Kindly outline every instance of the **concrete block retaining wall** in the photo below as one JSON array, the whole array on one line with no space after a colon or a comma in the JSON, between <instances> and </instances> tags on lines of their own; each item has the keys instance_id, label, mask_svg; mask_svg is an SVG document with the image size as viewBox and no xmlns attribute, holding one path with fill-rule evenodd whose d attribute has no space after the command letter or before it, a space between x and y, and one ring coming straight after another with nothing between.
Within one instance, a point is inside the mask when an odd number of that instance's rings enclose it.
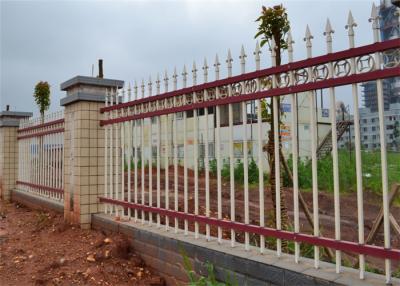
<instances>
[{"instance_id":1,"label":"concrete block retaining wall","mask_svg":"<svg viewBox=\"0 0 400 286\"><path fill-rule=\"evenodd\" d=\"M196 240L192 233L185 237L181 231L176 235L172 229L166 232L165 227L158 228L147 224L114 221L111 217L101 214L93 214L92 219L92 228L123 233L129 237L134 248L142 257L148 266L153 268L166 278L168 285L186 285L187 277L183 265L183 259L180 253L181 249L185 250L196 272L203 275L207 274L205 264L206 260L214 265L217 279L224 282L233 281L235 285L269 286L274 285L354 285L384 285L384 277L367 272L365 281L359 280L357 270L343 267L343 273L336 274L334 265L322 261L320 269L313 268L314 260L302 258L300 264L295 264L292 255L283 255L279 259L274 251L266 250L264 255L260 255L258 249L252 248L246 252L241 244L232 249L228 240L219 245L215 240L208 242L202 237ZM400 283L397 278L393 283Z\"/></svg>"},{"instance_id":2,"label":"concrete block retaining wall","mask_svg":"<svg viewBox=\"0 0 400 286\"><path fill-rule=\"evenodd\" d=\"M64 212L64 206L62 202L57 202L48 198L28 193L27 192L14 189L11 193L11 200L15 202L19 203L33 209L42 209L51 210L62 213Z\"/></svg>"}]
</instances>

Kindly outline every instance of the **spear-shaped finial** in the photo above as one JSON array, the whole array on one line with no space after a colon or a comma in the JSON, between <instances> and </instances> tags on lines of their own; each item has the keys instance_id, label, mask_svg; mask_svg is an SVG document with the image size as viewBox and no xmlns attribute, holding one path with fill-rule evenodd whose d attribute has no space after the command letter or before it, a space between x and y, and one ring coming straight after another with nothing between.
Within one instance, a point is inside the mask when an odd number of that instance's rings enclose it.
<instances>
[{"instance_id":1,"label":"spear-shaped finial","mask_svg":"<svg viewBox=\"0 0 400 286\"><path fill-rule=\"evenodd\" d=\"M349 12L347 24L345 27L347 29L348 29L349 42L350 48L354 48L354 27L358 26L357 25L356 22L355 22L352 14L350 10Z\"/></svg>"},{"instance_id":2,"label":"spear-shaped finial","mask_svg":"<svg viewBox=\"0 0 400 286\"><path fill-rule=\"evenodd\" d=\"M377 9L377 8L374 3L372 4L371 17L369 18L369 22L372 22L373 33L374 37L374 42L378 42L379 40L379 15Z\"/></svg>"},{"instance_id":3,"label":"spear-shaped finial","mask_svg":"<svg viewBox=\"0 0 400 286\"><path fill-rule=\"evenodd\" d=\"M128 82L128 101L131 101L131 84L132 83Z\"/></svg>"},{"instance_id":4,"label":"spear-shaped finial","mask_svg":"<svg viewBox=\"0 0 400 286\"><path fill-rule=\"evenodd\" d=\"M164 92L168 92L168 82L169 78L168 77L167 70L165 70L164 75L164 79L163 77L164 83Z\"/></svg>"},{"instance_id":5,"label":"spear-shaped finial","mask_svg":"<svg viewBox=\"0 0 400 286\"><path fill-rule=\"evenodd\" d=\"M332 53L332 35L334 32L334 31L331 26L331 24L329 18L327 18L327 20L324 33L322 33L326 36L327 48L328 53Z\"/></svg>"},{"instance_id":6,"label":"spear-shaped finial","mask_svg":"<svg viewBox=\"0 0 400 286\"><path fill-rule=\"evenodd\" d=\"M294 42L292 38L291 32L289 29L288 34L287 42L288 44L288 50L289 62L293 62L293 44Z\"/></svg>"},{"instance_id":7,"label":"spear-shaped finial","mask_svg":"<svg viewBox=\"0 0 400 286\"><path fill-rule=\"evenodd\" d=\"M232 75L232 66L233 58L232 58L230 49L228 49L227 57L226 61L228 70L228 77L231 77Z\"/></svg>"},{"instance_id":8,"label":"spear-shaped finial","mask_svg":"<svg viewBox=\"0 0 400 286\"><path fill-rule=\"evenodd\" d=\"M261 52L258 40L256 43L255 51L254 51L256 66L256 70L259 70L260 68L260 56Z\"/></svg>"},{"instance_id":9,"label":"spear-shaped finial","mask_svg":"<svg viewBox=\"0 0 400 286\"><path fill-rule=\"evenodd\" d=\"M145 85L144 80L142 77L141 86L142 98L146 97L145 96Z\"/></svg>"},{"instance_id":10,"label":"spear-shaped finial","mask_svg":"<svg viewBox=\"0 0 400 286\"><path fill-rule=\"evenodd\" d=\"M245 66L246 62L245 59L247 56L245 53L244 47L242 44L241 48L241 52L239 57L241 66L241 72L242 74L245 73Z\"/></svg>"},{"instance_id":11,"label":"spear-shaped finial","mask_svg":"<svg viewBox=\"0 0 400 286\"><path fill-rule=\"evenodd\" d=\"M187 85L187 76L188 74L186 69L186 65L184 65L182 74L183 86L185 89Z\"/></svg>"},{"instance_id":12,"label":"spear-shaped finial","mask_svg":"<svg viewBox=\"0 0 400 286\"><path fill-rule=\"evenodd\" d=\"M193 81L193 85L196 85L197 83L197 70L195 61L193 61L192 72Z\"/></svg>"},{"instance_id":13,"label":"spear-shaped finial","mask_svg":"<svg viewBox=\"0 0 400 286\"><path fill-rule=\"evenodd\" d=\"M214 66L215 68L215 79L218 80L219 80L219 76L220 68L219 69L220 64L218 56L218 54L216 54Z\"/></svg>"},{"instance_id":14,"label":"spear-shaped finial","mask_svg":"<svg viewBox=\"0 0 400 286\"><path fill-rule=\"evenodd\" d=\"M308 58L311 58L311 51L312 45L311 41L313 38L313 37L310 30L309 26L307 25L306 27L306 31L304 41L306 42L307 54Z\"/></svg>"},{"instance_id":15,"label":"spear-shaped finial","mask_svg":"<svg viewBox=\"0 0 400 286\"><path fill-rule=\"evenodd\" d=\"M151 76L150 74L148 84L148 88L149 96L152 96L152 81Z\"/></svg>"},{"instance_id":16,"label":"spear-shaped finial","mask_svg":"<svg viewBox=\"0 0 400 286\"><path fill-rule=\"evenodd\" d=\"M172 76L173 80L173 89L176 90L177 88L177 80L178 74L177 76L177 71L176 67L174 67L174 71Z\"/></svg>"},{"instance_id":17,"label":"spear-shaped finial","mask_svg":"<svg viewBox=\"0 0 400 286\"><path fill-rule=\"evenodd\" d=\"M207 63L207 59L205 58L204 57L204 61L202 69L203 69L203 74L204 82L207 82L208 78L208 69L209 67Z\"/></svg>"},{"instance_id":18,"label":"spear-shaped finial","mask_svg":"<svg viewBox=\"0 0 400 286\"><path fill-rule=\"evenodd\" d=\"M156 80L155 79L156 87L156 91L158 95L160 92L160 77L159 73L157 73Z\"/></svg>"},{"instance_id":19,"label":"spear-shaped finial","mask_svg":"<svg viewBox=\"0 0 400 286\"><path fill-rule=\"evenodd\" d=\"M138 85L136 79L134 82L134 99L135 101L138 97Z\"/></svg>"}]
</instances>

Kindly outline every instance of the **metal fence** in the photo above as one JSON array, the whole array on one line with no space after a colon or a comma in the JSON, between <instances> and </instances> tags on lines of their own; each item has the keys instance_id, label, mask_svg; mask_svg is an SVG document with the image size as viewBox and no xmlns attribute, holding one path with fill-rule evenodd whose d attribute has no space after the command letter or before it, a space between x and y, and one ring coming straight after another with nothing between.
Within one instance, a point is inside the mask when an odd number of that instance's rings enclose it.
<instances>
[{"instance_id":1,"label":"metal fence","mask_svg":"<svg viewBox=\"0 0 400 286\"><path fill-rule=\"evenodd\" d=\"M246 72L246 54L243 46L239 57L241 74L232 76L233 59L229 51L226 61L228 78L220 79L221 63L217 54L214 65L214 80L209 82L209 67L205 59L203 67L203 82L198 84L198 70L194 62L192 70L192 86L187 87L188 73L185 66L181 74L182 86L178 89L178 74L175 68L172 77L172 91L169 91L170 79L165 71L163 93L161 93L161 80L158 74L154 84L150 77L146 87L145 82L120 90L110 90L107 98L106 107L100 111L105 115L101 123L105 129L105 192L100 201L105 203L105 213L159 226L164 225L167 230L193 235L195 239L204 236L208 240L215 236L220 243L225 238L230 239L232 247L240 243L247 250L254 241L262 254L265 250L267 238L276 238L276 252L279 257L282 253L283 241L294 242L294 260L299 263L302 244L314 245L315 268L319 267L320 247L334 249L336 272L341 272L342 252L358 254L360 278L364 279L366 255L383 259L387 283L391 280L391 262L400 260L400 251L391 247L386 143L383 122L384 110L382 88L382 79L398 76L400 72L399 63L399 39L380 42L377 10L373 7L372 20L374 43L358 47L354 47L355 23L350 12L348 25L349 49L336 52L332 51L332 29L328 19L325 34L327 55L312 57L312 34L307 26L305 37L307 60L293 61L293 43L290 32L288 38L288 63L260 70L261 50L257 43L254 53L256 71ZM383 221L383 245L365 244L364 208L359 116L358 108L354 108L354 122L357 183L355 213L357 223L358 241L342 240L338 155L335 101L335 89L340 86L351 85L353 104L358 107L358 83L376 81L380 124ZM283 230L281 197L283 193L281 172L282 158L280 154L278 107L284 96L294 107L299 94L307 96L309 104L309 137L312 172L312 232L303 230L300 223L301 201L299 190L299 178L305 174L299 173L298 129L298 111L293 107L291 119L286 123L292 127L288 130L289 151L292 157L293 228ZM316 90L327 89L329 97L332 145L330 155L333 161L334 195L334 234L332 238L321 235L318 178ZM268 171L268 161L263 160L266 134L271 127L264 123L261 107L263 100L270 102L274 112L275 197L276 211L273 215L276 219L275 226L267 225L268 212L265 208L265 199L268 189L264 181L264 173ZM255 187L249 184L249 127L247 103L254 102L256 114L251 121L256 128L256 134L252 134L257 155L258 179ZM234 142L236 133L240 134L243 171L243 182L239 183L235 180L236 159ZM224 181L221 176L224 158L228 163L229 179ZM215 160L204 154L210 154L209 146L212 141L215 146ZM199 144L203 149L204 165L194 163L199 161ZM272 41L271 62L275 63L275 45ZM384 64L383 58L391 58L391 65ZM251 200L253 192L258 192L256 201ZM227 118L228 125L222 126L222 118ZM234 123L234 117L238 117L239 125ZM222 140L226 142L222 150L221 145ZM156 92L153 96L153 84Z\"/></svg>"},{"instance_id":2,"label":"metal fence","mask_svg":"<svg viewBox=\"0 0 400 286\"><path fill-rule=\"evenodd\" d=\"M47 197L54 200L63 202L63 172L64 168L63 164L64 140L64 117L63 112L57 112L48 114L43 117L33 118L21 121L18 131L18 148L19 152L18 163L18 174L17 189L25 191L37 195Z\"/></svg>"}]
</instances>

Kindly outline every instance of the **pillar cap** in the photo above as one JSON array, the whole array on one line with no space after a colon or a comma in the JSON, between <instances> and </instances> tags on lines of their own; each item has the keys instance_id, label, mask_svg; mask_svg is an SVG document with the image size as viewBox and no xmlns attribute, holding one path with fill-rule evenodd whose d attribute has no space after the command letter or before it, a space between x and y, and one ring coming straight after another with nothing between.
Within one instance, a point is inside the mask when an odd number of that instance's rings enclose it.
<instances>
[{"instance_id":1,"label":"pillar cap","mask_svg":"<svg viewBox=\"0 0 400 286\"><path fill-rule=\"evenodd\" d=\"M0 127L19 127L19 123L20 119L27 118L31 117L33 114L32 112L28 112L8 111L1 111L0 114Z\"/></svg>"},{"instance_id":2,"label":"pillar cap","mask_svg":"<svg viewBox=\"0 0 400 286\"><path fill-rule=\"evenodd\" d=\"M85 101L88 102L105 102L105 98L107 89L119 89L123 87L124 81L121 80L102 78L83 76L76 76L66 81L60 85L60 89L67 92L67 96L60 100L60 106L66 106L73 103Z\"/></svg>"},{"instance_id":3,"label":"pillar cap","mask_svg":"<svg viewBox=\"0 0 400 286\"><path fill-rule=\"evenodd\" d=\"M120 80L113 79L101 78L85 76L76 76L72 78L62 83L61 82L60 89L63 91L67 91L73 87L77 85L93 86L111 88L122 88L124 84L124 81Z\"/></svg>"}]
</instances>

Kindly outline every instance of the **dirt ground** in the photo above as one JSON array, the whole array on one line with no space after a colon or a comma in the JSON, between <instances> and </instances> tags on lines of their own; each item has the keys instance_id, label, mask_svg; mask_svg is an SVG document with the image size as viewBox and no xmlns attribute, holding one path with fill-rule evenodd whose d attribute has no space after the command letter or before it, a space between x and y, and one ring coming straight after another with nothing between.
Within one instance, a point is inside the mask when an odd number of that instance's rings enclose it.
<instances>
[{"instance_id":1,"label":"dirt ground","mask_svg":"<svg viewBox=\"0 0 400 286\"><path fill-rule=\"evenodd\" d=\"M4 286L11 285L121 285L165 285L164 280L152 270L145 266L142 260L130 247L127 239L120 235L112 235L108 236L104 233L92 230L83 230L75 226L64 223L62 215L52 212L45 212L26 208L17 204L7 203L0 201L0 285Z\"/></svg>"}]
</instances>

